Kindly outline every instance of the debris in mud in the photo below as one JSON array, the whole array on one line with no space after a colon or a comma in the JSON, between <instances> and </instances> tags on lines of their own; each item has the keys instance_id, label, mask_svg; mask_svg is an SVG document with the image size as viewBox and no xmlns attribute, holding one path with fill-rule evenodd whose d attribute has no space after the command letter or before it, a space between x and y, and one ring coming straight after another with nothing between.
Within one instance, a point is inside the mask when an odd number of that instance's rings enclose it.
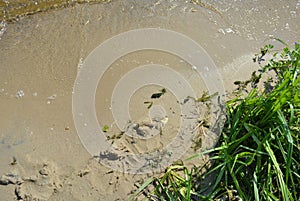
<instances>
[{"instance_id":1,"label":"debris in mud","mask_svg":"<svg viewBox=\"0 0 300 201\"><path fill-rule=\"evenodd\" d=\"M228 33L234 33L234 32L231 28L227 28L224 30Z\"/></svg>"},{"instance_id":2,"label":"debris in mud","mask_svg":"<svg viewBox=\"0 0 300 201\"><path fill-rule=\"evenodd\" d=\"M20 190L20 186L17 186L15 189L15 194L17 198L17 200L23 200L23 197Z\"/></svg>"},{"instance_id":3,"label":"debris in mud","mask_svg":"<svg viewBox=\"0 0 300 201\"><path fill-rule=\"evenodd\" d=\"M3 175L2 175L0 179L0 185L18 184L20 184L24 181L17 175L12 173L8 173Z\"/></svg>"},{"instance_id":4,"label":"debris in mud","mask_svg":"<svg viewBox=\"0 0 300 201\"><path fill-rule=\"evenodd\" d=\"M7 29L7 22L5 21L1 21L0 24L0 41L1 39L1 38Z\"/></svg>"},{"instance_id":5,"label":"debris in mud","mask_svg":"<svg viewBox=\"0 0 300 201\"><path fill-rule=\"evenodd\" d=\"M102 129L102 131L106 133L107 131L108 133L109 126L108 125L104 125Z\"/></svg>"},{"instance_id":6,"label":"debris in mud","mask_svg":"<svg viewBox=\"0 0 300 201\"><path fill-rule=\"evenodd\" d=\"M130 135L135 136L146 137L150 135L151 136L153 136L153 133L150 132L154 131L152 130L157 131L155 128L154 124L150 123L137 124L133 123L134 124L129 125L126 130L127 133L130 133Z\"/></svg>"},{"instance_id":7,"label":"debris in mud","mask_svg":"<svg viewBox=\"0 0 300 201\"><path fill-rule=\"evenodd\" d=\"M56 99L57 95L55 94L52 95L47 98L47 104L51 104L52 101Z\"/></svg>"},{"instance_id":8,"label":"debris in mud","mask_svg":"<svg viewBox=\"0 0 300 201\"><path fill-rule=\"evenodd\" d=\"M158 99L159 98L166 93L166 89L164 88L162 89L161 89L159 93L155 93L151 95L151 99Z\"/></svg>"},{"instance_id":9,"label":"debris in mud","mask_svg":"<svg viewBox=\"0 0 300 201\"><path fill-rule=\"evenodd\" d=\"M117 154L112 152L104 151L106 152L101 152L99 156L100 159L117 160L121 159L119 158L121 157Z\"/></svg>"},{"instance_id":10,"label":"debris in mud","mask_svg":"<svg viewBox=\"0 0 300 201\"><path fill-rule=\"evenodd\" d=\"M42 168L44 169L39 170L40 175L47 176L49 175L49 173L46 169Z\"/></svg>"},{"instance_id":11,"label":"debris in mud","mask_svg":"<svg viewBox=\"0 0 300 201\"><path fill-rule=\"evenodd\" d=\"M55 94L52 95L47 98L48 100L52 100L56 99L57 95Z\"/></svg>"},{"instance_id":12,"label":"debris in mud","mask_svg":"<svg viewBox=\"0 0 300 201\"><path fill-rule=\"evenodd\" d=\"M227 34L232 33L236 33L230 28L226 28L225 30L221 28L217 30L219 31L217 32L221 33L225 35L227 32Z\"/></svg>"},{"instance_id":13,"label":"debris in mud","mask_svg":"<svg viewBox=\"0 0 300 201\"><path fill-rule=\"evenodd\" d=\"M88 169L83 169L85 170L81 170L78 172L78 176L81 177L82 177L90 173L90 170Z\"/></svg>"},{"instance_id":14,"label":"debris in mud","mask_svg":"<svg viewBox=\"0 0 300 201\"><path fill-rule=\"evenodd\" d=\"M12 161L10 164L11 165L16 165L17 164L17 160L15 156L13 156Z\"/></svg>"},{"instance_id":15,"label":"debris in mud","mask_svg":"<svg viewBox=\"0 0 300 201\"><path fill-rule=\"evenodd\" d=\"M148 104L147 109L150 109L152 107L153 103L153 101L145 101L144 104Z\"/></svg>"},{"instance_id":16,"label":"debris in mud","mask_svg":"<svg viewBox=\"0 0 300 201\"><path fill-rule=\"evenodd\" d=\"M111 174L115 172L112 170L109 171L104 174Z\"/></svg>"},{"instance_id":17,"label":"debris in mud","mask_svg":"<svg viewBox=\"0 0 300 201\"><path fill-rule=\"evenodd\" d=\"M42 169L39 170L39 174L43 176L48 176L50 174L51 168L47 166L49 165L46 163L44 163Z\"/></svg>"},{"instance_id":18,"label":"debris in mud","mask_svg":"<svg viewBox=\"0 0 300 201\"><path fill-rule=\"evenodd\" d=\"M19 90L18 92L17 90L16 97L17 98L22 98L25 94L23 90Z\"/></svg>"},{"instance_id":19,"label":"debris in mud","mask_svg":"<svg viewBox=\"0 0 300 201\"><path fill-rule=\"evenodd\" d=\"M12 1L4 0L2 6L4 7L6 15L0 15L0 20L4 19L5 20L9 22L17 22L24 17L35 14L41 12L45 12L54 9L62 8L73 7L77 4L81 4L85 3L86 4L105 3L108 3L112 0L79 0L65 1L67 0L60 1L56 0L46 1L29 1L25 0L21 1Z\"/></svg>"}]
</instances>

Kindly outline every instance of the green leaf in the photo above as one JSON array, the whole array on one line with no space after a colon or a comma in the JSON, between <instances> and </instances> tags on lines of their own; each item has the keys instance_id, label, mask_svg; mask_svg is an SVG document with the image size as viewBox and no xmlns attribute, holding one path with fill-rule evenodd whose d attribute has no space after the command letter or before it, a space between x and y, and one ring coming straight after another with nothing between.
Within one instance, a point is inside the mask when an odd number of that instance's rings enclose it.
<instances>
[{"instance_id":1,"label":"green leaf","mask_svg":"<svg viewBox=\"0 0 300 201\"><path fill-rule=\"evenodd\" d=\"M103 132L108 132L109 126L108 125L104 125L102 129Z\"/></svg>"}]
</instances>

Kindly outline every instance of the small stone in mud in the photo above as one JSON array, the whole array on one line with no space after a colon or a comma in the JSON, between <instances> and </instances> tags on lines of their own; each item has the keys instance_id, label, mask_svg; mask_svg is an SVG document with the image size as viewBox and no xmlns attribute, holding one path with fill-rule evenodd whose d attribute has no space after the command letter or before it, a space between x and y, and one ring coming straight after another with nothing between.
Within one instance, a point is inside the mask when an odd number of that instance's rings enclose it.
<instances>
[{"instance_id":1,"label":"small stone in mud","mask_svg":"<svg viewBox=\"0 0 300 201\"><path fill-rule=\"evenodd\" d=\"M44 166L43 169L39 170L39 173L44 176L48 176L49 175L49 171L45 168L47 166Z\"/></svg>"},{"instance_id":2,"label":"small stone in mud","mask_svg":"<svg viewBox=\"0 0 300 201\"><path fill-rule=\"evenodd\" d=\"M228 33L234 33L234 32L231 28L227 28L224 30Z\"/></svg>"},{"instance_id":3,"label":"small stone in mud","mask_svg":"<svg viewBox=\"0 0 300 201\"><path fill-rule=\"evenodd\" d=\"M46 99L49 101L55 100L57 96L58 95L54 94L50 96Z\"/></svg>"},{"instance_id":4,"label":"small stone in mud","mask_svg":"<svg viewBox=\"0 0 300 201\"><path fill-rule=\"evenodd\" d=\"M19 90L18 92L17 90L16 97L17 98L22 98L25 94L23 90Z\"/></svg>"}]
</instances>

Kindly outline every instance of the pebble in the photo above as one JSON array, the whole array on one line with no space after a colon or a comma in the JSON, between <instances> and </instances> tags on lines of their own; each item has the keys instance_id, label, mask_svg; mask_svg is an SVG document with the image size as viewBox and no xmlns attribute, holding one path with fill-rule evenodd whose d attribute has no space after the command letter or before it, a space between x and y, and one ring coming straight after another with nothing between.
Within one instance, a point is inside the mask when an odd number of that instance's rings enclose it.
<instances>
[{"instance_id":1,"label":"pebble","mask_svg":"<svg viewBox=\"0 0 300 201\"><path fill-rule=\"evenodd\" d=\"M16 97L18 98L22 98L25 94L23 90L19 90L18 92L17 90Z\"/></svg>"},{"instance_id":2,"label":"pebble","mask_svg":"<svg viewBox=\"0 0 300 201\"><path fill-rule=\"evenodd\" d=\"M55 94L52 95L47 98L47 104L51 104L52 101L56 99L57 95Z\"/></svg>"},{"instance_id":3,"label":"pebble","mask_svg":"<svg viewBox=\"0 0 300 201\"><path fill-rule=\"evenodd\" d=\"M44 176L48 176L49 175L49 171L44 168L40 170L39 169L39 173Z\"/></svg>"},{"instance_id":4,"label":"pebble","mask_svg":"<svg viewBox=\"0 0 300 201\"><path fill-rule=\"evenodd\" d=\"M227 28L224 30L228 33L234 33L234 32L231 28Z\"/></svg>"},{"instance_id":5,"label":"pebble","mask_svg":"<svg viewBox=\"0 0 300 201\"><path fill-rule=\"evenodd\" d=\"M57 96L58 95L54 94L53 95L48 97L47 100L52 101L50 100L55 100Z\"/></svg>"}]
</instances>

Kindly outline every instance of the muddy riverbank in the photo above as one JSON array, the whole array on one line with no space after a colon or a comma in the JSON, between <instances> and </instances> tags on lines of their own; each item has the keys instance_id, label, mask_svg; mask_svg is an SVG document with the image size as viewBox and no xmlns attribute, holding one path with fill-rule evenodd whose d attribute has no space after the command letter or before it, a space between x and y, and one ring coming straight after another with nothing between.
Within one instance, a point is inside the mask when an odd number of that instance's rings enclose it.
<instances>
[{"instance_id":1,"label":"muddy riverbank","mask_svg":"<svg viewBox=\"0 0 300 201\"><path fill-rule=\"evenodd\" d=\"M13 19L19 15L19 5L24 5L22 1L3 1L0 5L4 20L0 43L0 153L0 174L1 178L0 193L2 200L126 200L132 192L151 174L135 175L114 171L95 160L84 147L77 133L73 118L72 107L72 99L74 83L82 63L99 44L116 35L130 30L146 28L161 28L181 33L191 38L204 48L215 64L222 77L225 90L229 92L234 88L233 81L247 78L257 66L252 61L253 55L265 44L271 41L270 37L280 38L290 44L299 39L300 1L255 1L251 2L237 1L206 1L202 4L178 0L158 1L123 1L99 3L72 3L65 1L59 5L60 9L48 9L58 3L54 1L44 6L43 1L36 1L41 7L37 8L34 0L23 6L21 13L35 14L20 18L17 22ZM194 67L176 56L163 52L152 50L134 52L116 60L105 73L99 82L95 98L96 115L101 126L109 125L108 134L121 131L116 128L110 106L114 87L123 75L138 66L154 63L166 66L181 74L195 90L196 96L200 98L206 87L201 76L196 75ZM175 136L174 132L179 124L180 105L176 101L174 94L167 92L161 99L151 100L150 95L161 90L161 86L153 85L142 87L133 94L129 107L133 120L142 122L147 115L148 109L144 102L151 101L164 107L168 118L163 135L151 143L137 144L135 148L129 147L131 152L145 152L161 146L159 141L168 142ZM183 159L193 153L193 149L186 147L191 151L181 158ZM200 159L192 163L202 164L204 159ZM116 145L124 145L123 141L116 141ZM37 9L48 10L44 12L37 12Z\"/></svg>"}]
</instances>

